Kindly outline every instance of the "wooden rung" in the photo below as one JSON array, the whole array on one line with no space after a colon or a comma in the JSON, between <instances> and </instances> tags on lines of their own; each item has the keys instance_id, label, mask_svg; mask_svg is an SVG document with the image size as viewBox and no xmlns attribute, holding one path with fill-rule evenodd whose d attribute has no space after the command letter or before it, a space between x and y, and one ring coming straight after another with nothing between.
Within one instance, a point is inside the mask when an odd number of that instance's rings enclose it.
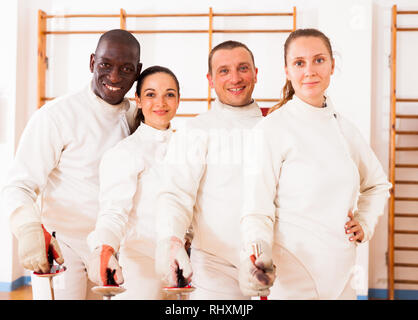
<instances>
[{"instance_id":1,"label":"wooden rung","mask_svg":"<svg viewBox=\"0 0 418 320\"><path fill-rule=\"evenodd\" d=\"M199 115L197 114L177 114L174 116L179 117L193 117Z\"/></svg>"},{"instance_id":2,"label":"wooden rung","mask_svg":"<svg viewBox=\"0 0 418 320\"><path fill-rule=\"evenodd\" d=\"M208 98L180 98L180 101L191 102L204 102L208 101ZM209 99L210 101L214 101L215 99L211 98L213 99Z\"/></svg>"},{"instance_id":3,"label":"wooden rung","mask_svg":"<svg viewBox=\"0 0 418 320\"><path fill-rule=\"evenodd\" d=\"M206 13L196 13L194 14L127 14L127 17L130 18L154 18L159 17L163 18L168 17L208 17L208 14Z\"/></svg>"},{"instance_id":4,"label":"wooden rung","mask_svg":"<svg viewBox=\"0 0 418 320\"><path fill-rule=\"evenodd\" d=\"M405 284L418 284L418 280L412 280L400 279L396 280L395 278L394 282L396 283Z\"/></svg>"},{"instance_id":5,"label":"wooden rung","mask_svg":"<svg viewBox=\"0 0 418 320\"><path fill-rule=\"evenodd\" d=\"M396 102L418 102L418 98L396 98Z\"/></svg>"},{"instance_id":6,"label":"wooden rung","mask_svg":"<svg viewBox=\"0 0 418 320\"><path fill-rule=\"evenodd\" d=\"M164 34L181 33L208 33L208 30L202 29L204 30L128 30L130 33L135 34L156 34L160 33Z\"/></svg>"},{"instance_id":7,"label":"wooden rung","mask_svg":"<svg viewBox=\"0 0 418 320\"><path fill-rule=\"evenodd\" d=\"M212 32L215 33L289 33L293 31L289 29L232 29L213 29ZM166 33L207 33L210 31L208 30L128 30L130 33L135 34L145 34Z\"/></svg>"},{"instance_id":8,"label":"wooden rung","mask_svg":"<svg viewBox=\"0 0 418 320\"><path fill-rule=\"evenodd\" d=\"M418 264L408 263L394 263L394 266L399 267L407 267L418 268Z\"/></svg>"},{"instance_id":9,"label":"wooden rung","mask_svg":"<svg viewBox=\"0 0 418 320\"><path fill-rule=\"evenodd\" d=\"M395 133L399 135L418 135L418 131L410 131L400 130L396 130Z\"/></svg>"},{"instance_id":10,"label":"wooden rung","mask_svg":"<svg viewBox=\"0 0 418 320\"><path fill-rule=\"evenodd\" d=\"M66 15L47 15L46 17L47 19L56 18L119 18L120 16L121 15L109 14L68 14Z\"/></svg>"},{"instance_id":11,"label":"wooden rung","mask_svg":"<svg viewBox=\"0 0 418 320\"><path fill-rule=\"evenodd\" d=\"M395 180L395 184L403 184L414 185L418 185L418 181L406 180Z\"/></svg>"},{"instance_id":12,"label":"wooden rung","mask_svg":"<svg viewBox=\"0 0 418 320\"><path fill-rule=\"evenodd\" d=\"M252 16L293 16L293 13L213 13L213 16L226 16L233 17Z\"/></svg>"},{"instance_id":13,"label":"wooden rung","mask_svg":"<svg viewBox=\"0 0 418 320\"><path fill-rule=\"evenodd\" d=\"M211 32L216 33L290 33L294 30L288 29L256 29L238 30L240 29L234 30L229 30L215 29Z\"/></svg>"},{"instance_id":14,"label":"wooden rung","mask_svg":"<svg viewBox=\"0 0 418 320\"><path fill-rule=\"evenodd\" d=\"M214 33L289 33L293 31L289 29L250 29L246 30L242 29L231 30L221 29L211 31ZM127 30L133 34L163 34L184 33L207 33L210 31L205 29L194 30L190 29L191 30ZM80 34L102 34L107 31L103 31L97 30L98 31L88 30L78 30L70 31L47 31L43 34L52 35L57 35Z\"/></svg>"},{"instance_id":15,"label":"wooden rung","mask_svg":"<svg viewBox=\"0 0 418 320\"><path fill-rule=\"evenodd\" d=\"M395 213L394 215L395 217L406 218L418 218L418 214L409 214L399 213Z\"/></svg>"},{"instance_id":16,"label":"wooden rung","mask_svg":"<svg viewBox=\"0 0 418 320\"><path fill-rule=\"evenodd\" d=\"M418 247L394 247L394 250L401 251L418 251Z\"/></svg>"},{"instance_id":17,"label":"wooden rung","mask_svg":"<svg viewBox=\"0 0 418 320\"><path fill-rule=\"evenodd\" d=\"M418 198L414 197L395 197L395 200L400 201L418 201Z\"/></svg>"},{"instance_id":18,"label":"wooden rung","mask_svg":"<svg viewBox=\"0 0 418 320\"><path fill-rule=\"evenodd\" d=\"M401 10L396 12L398 14L418 14L418 11L405 10Z\"/></svg>"},{"instance_id":19,"label":"wooden rung","mask_svg":"<svg viewBox=\"0 0 418 320\"><path fill-rule=\"evenodd\" d=\"M398 114L397 113L396 118L405 119L418 119L418 115L406 114Z\"/></svg>"},{"instance_id":20,"label":"wooden rung","mask_svg":"<svg viewBox=\"0 0 418 320\"><path fill-rule=\"evenodd\" d=\"M418 147L396 147L395 150L398 151L418 151Z\"/></svg>"},{"instance_id":21,"label":"wooden rung","mask_svg":"<svg viewBox=\"0 0 418 320\"><path fill-rule=\"evenodd\" d=\"M418 234L418 230L394 230L394 233L397 234L414 234L414 235Z\"/></svg>"},{"instance_id":22,"label":"wooden rung","mask_svg":"<svg viewBox=\"0 0 418 320\"><path fill-rule=\"evenodd\" d=\"M127 17L140 18L171 17L206 17L210 16L206 13L198 13L194 14L128 14ZM293 13L213 13L213 16L240 17L247 16L293 16Z\"/></svg>"},{"instance_id":23,"label":"wooden rung","mask_svg":"<svg viewBox=\"0 0 418 320\"><path fill-rule=\"evenodd\" d=\"M418 164L396 164L395 167L400 168L418 168Z\"/></svg>"},{"instance_id":24,"label":"wooden rung","mask_svg":"<svg viewBox=\"0 0 418 320\"><path fill-rule=\"evenodd\" d=\"M414 31L418 31L418 28L398 28L395 30L400 31L408 31L406 32Z\"/></svg>"},{"instance_id":25,"label":"wooden rung","mask_svg":"<svg viewBox=\"0 0 418 320\"><path fill-rule=\"evenodd\" d=\"M208 17L207 13L194 13L190 14L127 14L126 17L133 18L144 18L167 17ZM47 15L46 17L47 19L56 18L119 18L119 15L111 14L69 14L65 15ZM293 13L214 13L213 16L227 16L232 17L253 16L293 16Z\"/></svg>"},{"instance_id":26,"label":"wooden rung","mask_svg":"<svg viewBox=\"0 0 418 320\"><path fill-rule=\"evenodd\" d=\"M255 101L260 102L277 102L280 100L278 99L270 99L272 98L268 99L260 99L254 98Z\"/></svg>"},{"instance_id":27,"label":"wooden rung","mask_svg":"<svg viewBox=\"0 0 418 320\"><path fill-rule=\"evenodd\" d=\"M167 33L208 33L208 30L128 30L130 33L135 34L139 34L137 33L144 34ZM105 31L86 31L82 30L84 31L48 31L44 33L48 35L53 34L57 35L76 34L101 34L107 32Z\"/></svg>"},{"instance_id":28,"label":"wooden rung","mask_svg":"<svg viewBox=\"0 0 418 320\"><path fill-rule=\"evenodd\" d=\"M82 30L84 31L45 31L44 34L49 35L55 34L56 35L60 35L77 34L102 34L109 30L102 31L98 30L97 31L89 30L91 31L86 31Z\"/></svg>"}]
</instances>

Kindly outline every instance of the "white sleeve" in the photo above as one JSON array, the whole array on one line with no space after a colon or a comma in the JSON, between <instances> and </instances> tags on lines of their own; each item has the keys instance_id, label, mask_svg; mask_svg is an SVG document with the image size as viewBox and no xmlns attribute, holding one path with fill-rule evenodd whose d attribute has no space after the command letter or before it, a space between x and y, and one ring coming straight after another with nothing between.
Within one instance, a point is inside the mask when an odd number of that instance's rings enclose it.
<instances>
[{"instance_id":1,"label":"white sleeve","mask_svg":"<svg viewBox=\"0 0 418 320\"><path fill-rule=\"evenodd\" d=\"M351 131L349 136L350 138L351 150L359 172L360 178L360 193L357 205L358 210L354 215L361 225L365 235L362 243L370 240L373 235L376 225L380 216L384 214L384 209L388 199L391 186L383 169L379 161L371 148L367 143L355 126L351 126Z\"/></svg>"},{"instance_id":2,"label":"white sleeve","mask_svg":"<svg viewBox=\"0 0 418 320\"><path fill-rule=\"evenodd\" d=\"M252 137L248 144L249 148L253 155L250 160L247 160L244 166L244 201L240 227L242 244L244 248L248 248L252 243L262 240L271 245L273 241L274 225L276 213L276 206L275 201L280 167L282 160L278 158L280 152L276 153L274 150L273 141L268 136L264 127L260 126L261 122L252 131Z\"/></svg>"},{"instance_id":3,"label":"white sleeve","mask_svg":"<svg viewBox=\"0 0 418 320\"><path fill-rule=\"evenodd\" d=\"M157 239L160 240L174 236L183 240L187 230L191 223L193 216L193 211L201 180L206 167L206 160L208 145L208 135L206 131L192 128L183 128L174 133L170 141L164 161L164 167L162 187L157 200Z\"/></svg>"},{"instance_id":4,"label":"white sleeve","mask_svg":"<svg viewBox=\"0 0 418 320\"><path fill-rule=\"evenodd\" d=\"M47 110L40 109L36 111L29 121L22 134L14 160L10 169L7 175L4 187L2 191L2 207L7 216L11 218L14 212L23 206L33 209L33 214L22 220L22 223L40 221L39 212L36 202L38 196L46 186L49 174L57 166L62 152L65 148L65 144L63 140L58 126Z\"/></svg>"},{"instance_id":5,"label":"white sleeve","mask_svg":"<svg viewBox=\"0 0 418 320\"><path fill-rule=\"evenodd\" d=\"M133 207L134 197L137 190L137 186L139 174L144 170L144 163L142 158L133 156L133 152L119 145L107 151L102 157L99 169L100 188L99 197L100 210L97 218L95 230L89 234L87 241L91 252L98 246L105 244L110 245L115 251L119 250L120 243L125 235L129 214Z\"/></svg>"}]
</instances>

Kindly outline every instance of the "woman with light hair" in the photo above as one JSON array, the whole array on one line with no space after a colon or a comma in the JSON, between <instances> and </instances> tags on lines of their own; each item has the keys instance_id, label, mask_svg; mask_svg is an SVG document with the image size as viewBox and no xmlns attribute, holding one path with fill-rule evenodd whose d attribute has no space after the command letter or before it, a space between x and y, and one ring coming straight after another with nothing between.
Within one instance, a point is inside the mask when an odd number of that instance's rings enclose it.
<instances>
[{"instance_id":1,"label":"woman with light hair","mask_svg":"<svg viewBox=\"0 0 418 320\"><path fill-rule=\"evenodd\" d=\"M331 100L326 94L335 65L330 41L323 33L315 29L300 29L291 33L284 46L285 69L287 80L283 90L283 98L253 130L261 137L255 147L261 152L256 152L259 167L245 170L245 198L241 223L242 245L240 269L240 286L245 295L264 296L269 294L271 299L356 299L356 293L351 284L356 255L356 244L368 241L372 236L379 216L383 214L390 184L377 158L356 127L338 113ZM258 246L259 254L253 257L253 245Z\"/></svg>"}]
</instances>

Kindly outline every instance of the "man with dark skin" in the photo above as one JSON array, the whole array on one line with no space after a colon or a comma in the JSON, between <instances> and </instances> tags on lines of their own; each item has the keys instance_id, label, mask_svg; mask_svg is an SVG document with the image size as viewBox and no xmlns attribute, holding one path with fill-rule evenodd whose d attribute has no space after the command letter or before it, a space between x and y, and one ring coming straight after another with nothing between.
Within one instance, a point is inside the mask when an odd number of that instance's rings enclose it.
<instances>
[{"instance_id":1,"label":"man with dark skin","mask_svg":"<svg viewBox=\"0 0 418 320\"><path fill-rule=\"evenodd\" d=\"M91 83L80 91L55 99L36 111L28 123L21 137L14 161L1 194L4 209L10 218L11 229L18 241L19 258L24 268L43 274L50 272L51 265L47 258L50 252L57 264L65 264L67 270L61 275L54 278L55 299L87 299L98 298L90 290L93 285L88 279L85 265L89 252L86 240L88 234L94 229L97 214L99 210L99 182L98 178L99 164L103 153L130 134L127 116L130 105L129 100L124 97L139 76L142 65L140 61L140 45L134 36L126 31L117 29L104 33L99 40L95 53L90 56L90 69L93 74ZM48 279L32 275L33 299L51 299ZM50 236L55 230L56 238Z\"/></svg>"},{"instance_id":2,"label":"man with dark skin","mask_svg":"<svg viewBox=\"0 0 418 320\"><path fill-rule=\"evenodd\" d=\"M131 39L132 35L125 31L121 30L112 30L105 34L97 47L96 52L90 56L90 69L93 74L92 89L96 95L111 105L119 104L123 99L125 95L130 89L133 83L139 75L142 65L139 61L140 50L139 43L136 48L132 43L133 39Z\"/></svg>"}]
</instances>

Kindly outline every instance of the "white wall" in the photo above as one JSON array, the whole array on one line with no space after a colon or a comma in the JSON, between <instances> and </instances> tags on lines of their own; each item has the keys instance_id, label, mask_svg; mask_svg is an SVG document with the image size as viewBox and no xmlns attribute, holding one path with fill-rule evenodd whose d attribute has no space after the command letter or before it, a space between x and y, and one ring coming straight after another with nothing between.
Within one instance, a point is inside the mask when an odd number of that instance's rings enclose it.
<instances>
[{"instance_id":1,"label":"white wall","mask_svg":"<svg viewBox=\"0 0 418 320\"><path fill-rule=\"evenodd\" d=\"M359 0L345 1L336 1L329 0L323 1L318 16L318 28L324 31L331 40L336 62L336 69L328 92L339 111L356 124L367 141L370 139L371 95L372 72L371 68L372 48L372 1ZM353 271L355 277L354 281L358 294L364 296L368 295L368 256L369 248L367 243L357 246L357 259L356 266Z\"/></svg>"},{"instance_id":2,"label":"white wall","mask_svg":"<svg viewBox=\"0 0 418 320\"><path fill-rule=\"evenodd\" d=\"M17 36L18 10L17 2L7 2L0 11L0 30L7 30L10 32L2 34L2 38L3 44L7 44L6 50L0 50L0 61L7 62L3 64L3 71L5 76L0 78L0 178L0 183L3 182L5 173L13 157L14 128L16 89L16 70ZM0 236L1 250L8 259L2 259L0 266L0 283L5 282L11 282L13 269L12 266L13 245L8 226L8 222L2 214L0 217Z\"/></svg>"},{"instance_id":3,"label":"white wall","mask_svg":"<svg viewBox=\"0 0 418 320\"><path fill-rule=\"evenodd\" d=\"M196 1L181 0L175 1L161 0L157 2L121 0L117 2L112 1L52 0L18 0L18 11L18 21L15 17L15 36L11 52L7 51L11 59L17 55L16 78L19 90L18 94L8 93L12 100L9 105L16 103L16 108L9 111L16 114L16 120L9 117L6 124L1 121L0 144L5 140L15 146L28 119L36 109L37 57L37 10L42 9L49 14L78 13L118 13L121 7L129 13L195 13L208 12L210 6L214 12L272 12L291 11L293 6L297 6L297 27L318 27L329 36L336 52L337 66L329 91L339 110L357 124L365 138L369 139L386 171L388 158L389 70L387 63L390 46L390 8L394 2L405 8L418 10L418 1L354 0L338 1L322 0L314 1L310 0L278 1L273 0L243 1L208 0ZM137 35L142 45L142 60L145 67L155 64L161 64L169 67L178 75L181 85L182 97L206 97L207 91L206 75L208 46L207 35L203 34L182 35ZM90 53L94 51L98 35L79 36L50 36L48 42L48 55L50 59L50 67L47 77L47 95L54 96L79 88L90 80L88 65ZM254 97L277 98L284 82L282 45L287 35L283 34L260 35L214 34L213 45L230 38L245 41L254 53L259 73L259 80L254 93ZM385 261L387 220L385 215L380 221L374 238L370 244L370 265L369 286L373 288L385 288L387 279ZM184 28L186 21L195 29L207 28L207 18L185 18L179 23L180 19L154 19L128 20L128 29L147 29ZM283 18L215 18L215 28L268 28L282 26ZM57 30L82 29L83 19L50 21L50 26ZM118 19L89 20L88 26L100 30L120 27ZM205 111L206 103L185 103L181 104L179 112L188 113ZM367 249L362 249L362 262L367 269ZM0 234L8 234L4 223L0 225ZM2 16L8 21L13 18L2 9ZM14 134L4 135L6 126ZM413 90L406 80L402 80L409 90ZM5 265L10 263L1 260L0 269ZM412 44L409 40L403 40L407 46ZM0 93L5 92L0 81ZM291 27L291 21L285 23ZM8 151L9 158L13 151Z\"/></svg>"}]
</instances>

